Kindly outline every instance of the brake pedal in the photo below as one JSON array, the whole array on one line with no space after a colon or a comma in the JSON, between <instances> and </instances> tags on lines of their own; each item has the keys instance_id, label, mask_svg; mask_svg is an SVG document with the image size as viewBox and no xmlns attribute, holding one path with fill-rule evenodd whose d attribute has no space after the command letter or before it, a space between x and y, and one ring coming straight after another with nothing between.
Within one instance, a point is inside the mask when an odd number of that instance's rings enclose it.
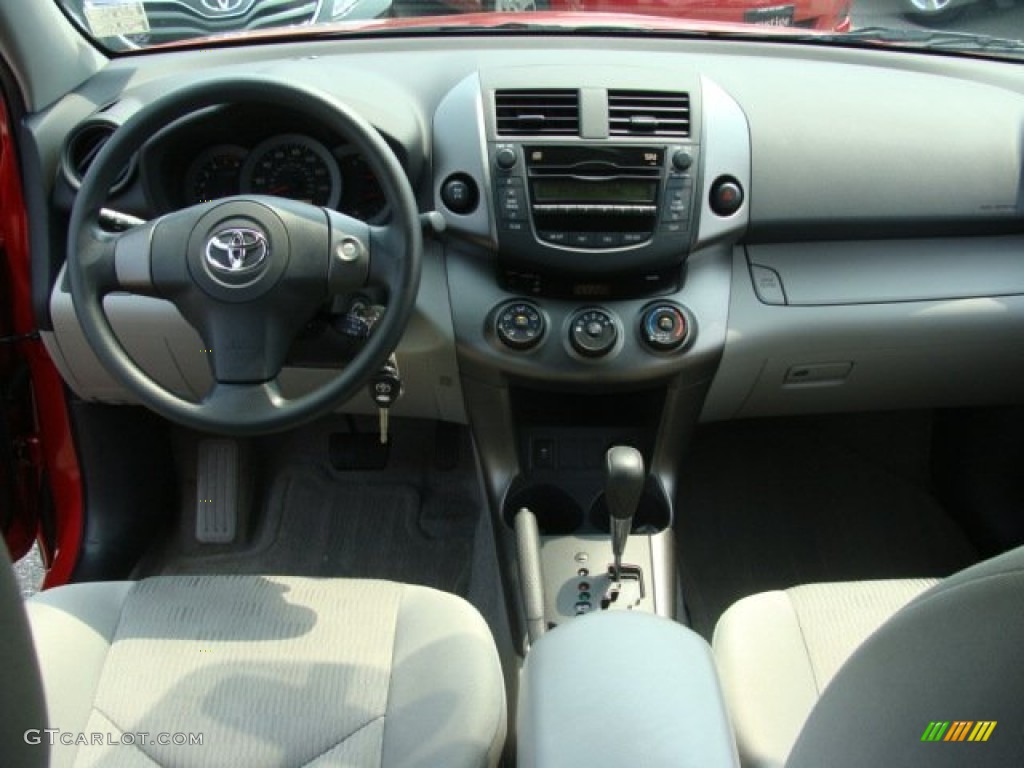
<instances>
[{"instance_id":1,"label":"brake pedal","mask_svg":"<svg viewBox=\"0 0 1024 768\"><path fill-rule=\"evenodd\" d=\"M235 440L217 439L207 439L200 442L198 448L196 515L196 540L202 543L234 543L238 527L240 475L241 466L239 444Z\"/></svg>"}]
</instances>

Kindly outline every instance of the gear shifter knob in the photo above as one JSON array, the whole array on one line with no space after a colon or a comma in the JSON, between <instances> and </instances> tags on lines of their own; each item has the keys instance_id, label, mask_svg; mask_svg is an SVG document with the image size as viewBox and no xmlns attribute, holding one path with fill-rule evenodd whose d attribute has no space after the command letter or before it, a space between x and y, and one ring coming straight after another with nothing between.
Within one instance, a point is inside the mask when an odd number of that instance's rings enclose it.
<instances>
[{"instance_id":1,"label":"gear shifter knob","mask_svg":"<svg viewBox=\"0 0 1024 768\"><path fill-rule=\"evenodd\" d=\"M615 577L618 581L622 557L627 539L632 527L632 523L645 483L645 470L642 454L631 446L614 446L606 453L606 499L609 512L612 537L612 547L615 564Z\"/></svg>"}]
</instances>

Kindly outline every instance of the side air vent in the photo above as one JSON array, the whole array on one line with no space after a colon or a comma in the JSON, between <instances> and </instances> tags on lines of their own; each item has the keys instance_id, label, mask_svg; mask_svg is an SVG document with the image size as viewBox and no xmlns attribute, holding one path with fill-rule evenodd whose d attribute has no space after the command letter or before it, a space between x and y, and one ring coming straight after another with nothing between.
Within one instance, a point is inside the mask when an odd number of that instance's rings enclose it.
<instances>
[{"instance_id":1,"label":"side air vent","mask_svg":"<svg viewBox=\"0 0 1024 768\"><path fill-rule=\"evenodd\" d=\"M110 121L93 119L81 124L74 129L66 141L63 149L62 164L64 174L74 189L78 188L99 152L118 127ZM121 173L110 189L111 193L117 192L128 182L133 166L129 164Z\"/></svg>"},{"instance_id":2,"label":"side air vent","mask_svg":"<svg viewBox=\"0 0 1024 768\"><path fill-rule=\"evenodd\" d=\"M497 91L495 95L497 134L504 136L540 135L563 136L575 136L579 134L579 91L568 89L548 89L542 90L512 89Z\"/></svg>"},{"instance_id":3,"label":"side air vent","mask_svg":"<svg viewBox=\"0 0 1024 768\"><path fill-rule=\"evenodd\" d=\"M690 137L690 106L688 93L679 92L612 90L608 94L609 104L609 130L611 136L645 136Z\"/></svg>"}]
</instances>

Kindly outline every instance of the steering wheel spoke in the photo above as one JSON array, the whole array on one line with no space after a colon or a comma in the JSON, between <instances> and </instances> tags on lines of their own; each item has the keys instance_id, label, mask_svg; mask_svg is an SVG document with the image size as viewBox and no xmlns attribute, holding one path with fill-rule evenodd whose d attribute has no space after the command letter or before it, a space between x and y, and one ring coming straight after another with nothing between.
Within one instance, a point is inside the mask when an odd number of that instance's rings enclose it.
<instances>
[{"instance_id":1,"label":"steering wheel spoke","mask_svg":"<svg viewBox=\"0 0 1024 768\"><path fill-rule=\"evenodd\" d=\"M333 210L327 210L330 235L328 277L328 289L332 296L345 295L365 286L368 280L373 259L372 228L367 223Z\"/></svg>"},{"instance_id":2,"label":"steering wheel spoke","mask_svg":"<svg viewBox=\"0 0 1024 768\"><path fill-rule=\"evenodd\" d=\"M113 236L111 247L116 284L117 289L140 295L153 296L157 295L152 276L152 242L155 226L153 222L148 222Z\"/></svg>"},{"instance_id":3,"label":"steering wheel spoke","mask_svg":"<svg viewBox=\"0 0 1024 768\"><path fill-rule=\"evenodd\" d=\"M225 426L250 420L254 413L274 413L279 414L286 409L290 401L283 397L276 379L263 382L250 384L215 382L198 405L216 421L222 422Z\"/></svg>"}]
</instances>

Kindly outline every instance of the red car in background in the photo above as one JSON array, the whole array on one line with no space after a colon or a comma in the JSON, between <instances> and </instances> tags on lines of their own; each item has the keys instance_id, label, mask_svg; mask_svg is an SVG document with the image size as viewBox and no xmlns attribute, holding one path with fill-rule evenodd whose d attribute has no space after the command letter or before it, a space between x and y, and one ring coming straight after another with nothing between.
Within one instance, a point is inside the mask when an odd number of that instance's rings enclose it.
<instances>
[{"instance_id":1,"label":"red car in background","mask_svg":"<svg viewBox=\"0 0 1024 768\"><path fill-rule=\"evenodd\" d=\"M547 10L645 14L707 21L750 24L765 26L790 27L839 32L849 31L852 0L754 0L442 0L444 4L467 12L478 11L521 12Z\"/></svg>"}]
</instances>

